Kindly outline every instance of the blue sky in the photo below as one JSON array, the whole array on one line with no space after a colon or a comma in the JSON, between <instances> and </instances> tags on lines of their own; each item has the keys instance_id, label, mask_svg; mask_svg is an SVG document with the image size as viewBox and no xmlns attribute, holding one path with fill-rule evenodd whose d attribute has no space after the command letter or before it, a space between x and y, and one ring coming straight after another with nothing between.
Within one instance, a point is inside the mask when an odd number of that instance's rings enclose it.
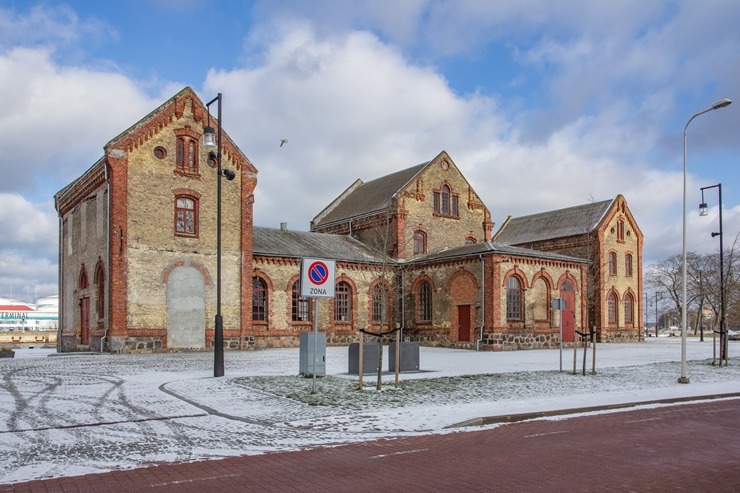
<instances>
[{"instance_id":1,"label":"blue sky","mask_svg":"<svg viewBox=\"0 0 740 493\"><path fill-rule=\"evenodd\" d=\"M307 230L310 220L357 178L368 180L424 162L446 149L489 208L498 227L508 215L519 216L624 195L645 236L645 265L681 252L683 129L689 117L725 97L736 104L695 118L688 130L688 251L717 251L717 192L708 191L709 217L699 217L700 187L722 182L725 247L731 246L740 229L740 29L740 3L733 0L676 1L512 0L306 1L126 0L51 2L0 0L0 296L28 299L57 292L57 219L52 195L102 157L104 144L188 85L206 101L223 92L223 126L259 170L255 206L255 225Z\"/></svg>"}]
</instances>

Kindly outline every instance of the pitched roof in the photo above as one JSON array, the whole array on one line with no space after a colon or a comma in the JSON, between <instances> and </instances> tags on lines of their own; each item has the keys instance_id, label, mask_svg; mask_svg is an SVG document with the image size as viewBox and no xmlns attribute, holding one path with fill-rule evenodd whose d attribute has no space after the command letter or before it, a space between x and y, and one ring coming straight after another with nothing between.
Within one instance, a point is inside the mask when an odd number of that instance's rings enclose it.
<instances>
[{"instance_id":1,"label":"pitched roof","mask_svg":"<svg viewBox=\"0 0 740 493\"><path fill-rule=\"evenodd\" d=\"M601 221L613 203L614 199L608 200L515 218L508 218L494 236L493 241L500 244L511 245L516 245L552 239L586 234L594 230Z\"/></svg>"},{"instance_id":2,"label":"pitched roof","mask_svg":"<svg viewBox=\"0 0 740 493\"><path fill-rule=\"evenodd\" d=\"M431 161L424 163L387 175L365 183L359 182L359 186L342 198L332 209L325 213L326 209L314 218L313 227L331 224L379 212L384 210L391 205L391 199L418 175Z\"/></svg>"},{"instance_id":3,"label":"pitched roof","mask_svg":"<svg viewBox=\"0 0 740 493\"><path fill-rule=\"evenodd\" d=\"M253 231L253 256L270 256L288 258L298 258L307 257L331 259L342 261L365 263L383 263L383 255L350 236L321 233L292 231L281 229L260 227L254 226Z\"/></svg>"},{"instance_id":4,"label":"pitched roof","mask_svg":"<svg viewBox=\"0 0 740 493\"><path fill-rule=\"evenodd\" d=\"M476 256L496 253L504 255L511 255L569 262L584 263L589 261L581 258L580 258L525 248L516 247L492 242L482 242L476 244L457 247L419 256L405 262L406 264L424 263L433 261Z\"/></svg>"}]
</instances>

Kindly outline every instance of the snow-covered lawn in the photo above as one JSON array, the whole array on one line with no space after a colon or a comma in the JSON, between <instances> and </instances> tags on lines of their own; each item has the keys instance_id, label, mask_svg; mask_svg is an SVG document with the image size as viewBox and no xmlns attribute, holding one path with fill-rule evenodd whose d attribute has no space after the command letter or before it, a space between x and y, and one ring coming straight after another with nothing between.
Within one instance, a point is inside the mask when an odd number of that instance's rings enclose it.
<instances>
[{"instance_id":1,"label":"snow-covered lawn","mask_svg":"<svg viewBox=\"0 0 740 493\"><path fill-rule=\"evenodd\" d=\"M596 373L591 375L591 351L588 355L586 375L581 375L582 353L577 354L578 373L573 376L573 349L563 350L560 373L560 350L478 352L437 348L420 348L420 372L401 374L398 388L393 374L383 374L383 391L375 391L376 375L365 375L363 391L358 390L358 375L348 375L348 348L327 347L325 378L298 377L299 352L297 348L225 353L226 377L213 378L213 353L170 353L135 355L48 355L54 351L37 348L18 350L15 359L0 359L0 483L138 467L160 462L185 461L285 450L420 433L459 432L454 425L483 417L740 392L740 365L731 360L729 366L712 366L712 340L701 342L691 337L687 345L689 385L676 383L680 373L680 338L653 338L639 344L606 344L597 346ZM729 355L740 354L740 343L730 343Z\"/></svg>"}]
</instances>

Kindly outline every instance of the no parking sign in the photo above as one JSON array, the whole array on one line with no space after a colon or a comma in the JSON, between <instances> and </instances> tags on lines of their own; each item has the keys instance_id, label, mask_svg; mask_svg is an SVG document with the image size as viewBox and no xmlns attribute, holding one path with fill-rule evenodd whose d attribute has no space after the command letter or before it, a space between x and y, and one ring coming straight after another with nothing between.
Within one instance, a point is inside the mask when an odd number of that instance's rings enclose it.
<instances>
[{"instance_id":1,"label":"no parking sign","mask_svg":"<svg viewBox=\"0 0 740 493\"><path fill-rule=\"evenodd\" d=\"M335 295L335 288L334 284L335 278L335 260L330 260L303 258L301 266L301 296L308 297L326 297L333 298Z\"/></svg>"}]
</instances>

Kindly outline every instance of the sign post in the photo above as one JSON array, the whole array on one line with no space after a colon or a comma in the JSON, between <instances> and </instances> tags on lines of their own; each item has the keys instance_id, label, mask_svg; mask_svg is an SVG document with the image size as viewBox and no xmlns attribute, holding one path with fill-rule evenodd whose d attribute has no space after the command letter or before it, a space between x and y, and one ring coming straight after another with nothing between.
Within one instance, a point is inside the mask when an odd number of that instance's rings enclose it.
<instances>
[{"instance_id":1,"label":"sign post","mask_svg":"<svg viewBox=\"0 0 740 493\"><path fill-rule=\"evenodd\" d=\"M301 296L314 298L314 308L315 306L313 321L314 335L313 346L312 393L315 393L316 379L316 359L318 332L318 317L319 313L318 304L318 299L323 297L332 298L335 296L335 261L331 260L304 258L301 264L300 292Z\"/></svg>"},{"instance_id":2,"label":"sign post","mask_svg":"<svg viewBox=\"0 0 740 493\"><path fill-rule=\"evenodd\" d=\"M559 321L559 327L560 333L559 342L560 372L564 371L563 370L562 352L563 350L563 310L566 308L567 304L565 299L553 299L551 302L551 306L553 310L560 310Z\"/></svg>"}]
</instances>

